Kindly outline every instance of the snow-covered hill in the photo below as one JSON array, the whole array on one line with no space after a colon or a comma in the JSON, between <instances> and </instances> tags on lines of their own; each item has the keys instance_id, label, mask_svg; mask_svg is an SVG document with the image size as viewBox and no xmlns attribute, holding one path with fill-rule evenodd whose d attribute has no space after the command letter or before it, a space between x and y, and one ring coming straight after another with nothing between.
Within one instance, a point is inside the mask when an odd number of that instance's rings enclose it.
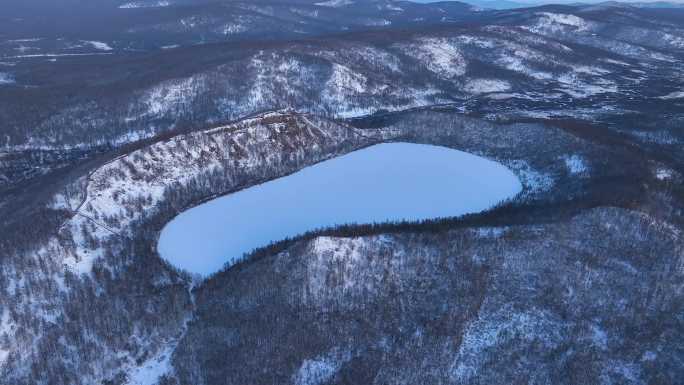
<instances>
[{"instance_id":1,"label":"snow-covered hill","mask_svg":"<svg viewBox=\"0 0 684 385\"><path fill-rule=\"evenodd\" d=\"M189 291L192 279L165 264L148 245L156 240L155 231L159 222L167 220L183 208L207 198L288 173L317 161L391 137L391 132L366 133L317 118L290 114L266 114L231 125L172 138L108 161L70 183L54 196L48 208L62 218L61 223L41 239L25 239L26 234L14 229L3 234L4 253L2 261L0 308L2 324L0 331L0 383L93 384L126 372L177 341L191 310Z\"/></svg>"},{"instance_id":2,"label":"snow-covered hill","mask_svg":"<svg viewBox=\"0 0 684 385\"><path fill-rule=\"evenodd\" d=\"M1 383L91 384L106 379L134 378L164 355L167 359L184 331L192 310L192 299L189 293L194 278L178 272L161 260L155 251L157 232L165 222L182 210L206 199L292 172L312 163L371 144L396 139L445 145L495 158L511 167L521 177L527 192L520 198L526 201L549 199L552 187L566 185L604 172L587 161L582 172L570 172L564 157L542 152L536 148L558 148L580 160L595 153L582 141L559 131L548 131L540 126L498 126L449 114L425 112L403 119L405 123L374 129L358 129L310 115L282 112L261 115L229 125L161 140L103 163L59 189L44 210L25 219L17 218L14 227L3 234L6 256L2 261L0 306L4 313L0 347L3 351ZM39 237L31 238L22 226L35 227L30 218L45 218L56 215L55 228L46 227ZM426 130L422 128L438 122L441 130ZM570 191L562 187L563 197Z\"/></svg>"},{"instance_id":3,"label":"snow-covered hill","mask_svg":"<svg viewBox=\"0 0 684 385\"><path fill-rule=\"evenodd\" d=\"M115 0L94 8L84 2L76 24L68 6L53 10L54 23L0 12L0 385L152 385L284 383L445 383L678 384L683 372L682 230L684 226L684 98L684 20L680 11L614 6L550 6L519 10L479 12L459 3L416 4L390 1L144 1ZM320 161L386 140L426 143L467 151L506 164L524 184L524 193L483 214L415 223L360 225L318 231L262 248L238 264L205 281L174 269L156 255L158 231L177 213L212 198L290 173ZM44 0L22 1L27 10Z\"/></svg>"},{"instance_id":4,"label":"snow-covered hill","mask_svg":"<svg viewBox=\"0 0 684 385\"><path fill-rule=\"evenodd\" d=\"M22 98L9 98L1 108L9 123L4 145L11 150L34 148L55 149L109 145L118 146L188 126L208 127L270 109L289 108L340 118L447 103L460 110L498 120L568 116L592 120L623 115L637 108L666 109L678 100L666 97L682 89L684 26L633 11L610 10L611 17L618 15L625 19L615 23L597 10L565 7L564 13L541 10L512 11L475 26L463 27L458 24L421 31L351 34L334 38L287 42L211 45L173 49L151 55L117 58L100 56L77 60L92 61L93 66L75 75L73 62L9 66L7 74L16 84L3 86L9 95L35 96L33 103L40 111L31 115L17 105ZM40 77L41 71L63 72L61 77ZM80 93L75 98L67 91L79 83ZM33 83L38 86L27 90L20 85ZM166 62L180 63L170 67L159 65ZM43 98L47 89L56 97ZM150 67L156 67L154 74L147 75Z\"/></svg>"},{"instance_id":5,"label":"snow-covered hill","mask_svg":"<svg viewBox=\"0 0 684 385\"><path fill-rule=\"evenodd\" d=\"M675 292L682 278L681 237L667 226L637 213L613 208L598 208L559 223L533 226L480 227L418 235L400 233L358 237L319 237L299 243L250 265L215 277L198 291L197 318L177 348L167 377L177 376L182 384L238 384L268 381L292 384L344 383L346 378L369 379L369 383L414 384L440 382L452 384L507 384L515 381L563 384L596 383L644 384L657 377L664 384L674 384L682 370L681 344L684 339L684 320L675 315L681 308L681 295L661 295ZM268 371L259 370L268 361Z\"/></svg>"}]
</instances>

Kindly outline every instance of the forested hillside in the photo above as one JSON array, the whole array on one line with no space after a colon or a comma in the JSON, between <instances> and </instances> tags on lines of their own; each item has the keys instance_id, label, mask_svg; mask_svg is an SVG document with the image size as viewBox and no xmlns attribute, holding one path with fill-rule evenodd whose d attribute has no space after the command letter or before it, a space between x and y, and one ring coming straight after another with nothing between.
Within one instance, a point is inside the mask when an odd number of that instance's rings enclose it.
<instances>
[{"instance_id":1,"label":"forested hillside","mask_svg":"<svg viewBox=\"0 0 684 385\"><path fill-rule=\"evenodd\" d=\"M420 5L402 1L138 1L64 2L59 9L43 0L32 0L0 13L0 385L390 384L679 384L684 374L684 152L684 14L680 11L610 4L542 7L500 11L480 10L457 2ZM421 222L355 223L312 231L256 249L209 277L194 276L167 263L156 250L161 229L179 214L212 199L241 191L351 152L388 141L429 144L472 153L507 166L524 187L520 194L485 211L456 218L435 218Z\"/></svg>"}]
</instances>

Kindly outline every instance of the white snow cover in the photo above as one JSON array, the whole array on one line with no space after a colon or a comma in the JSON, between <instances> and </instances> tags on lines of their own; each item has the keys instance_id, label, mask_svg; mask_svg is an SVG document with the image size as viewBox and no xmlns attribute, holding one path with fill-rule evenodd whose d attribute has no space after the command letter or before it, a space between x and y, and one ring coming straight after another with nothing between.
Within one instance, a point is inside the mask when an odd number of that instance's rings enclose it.
<instances>
[{"instance_id":1,"label":"white snow cover","mask_svg":"<svg viewBox=\"0 0 684 385\"><path fill-rule=\"evenodd\" d=\"M497 359L487 353L488 349L504 343L512 336L516 336L527 343L538 345L550 350L557 346L561 340L555 320L551 314L533 309L522 312L516 311L509 307L496 310L490 309L481 311L486 317L482 316L468 326L452 366L450 375L455 383L471 383L481 370L486 370L488 359Z\"/></svg>"},{"instance_id":2,"label":"white snow cover","mask_svg":"<svg viewBox=\"0 0 684 385\"><path fill-rule=\"evenodd\" d=\"M163 350L158 354L149 359L130 373L129 374L127 385L157 385L160 377L171 372L173 369L171 362L172 355L176 345L175 344Z\"/></svg>"},{"instance_id":3,"label":"white snow cover","mask_svg":"<svg viewBox=\"0 0 684 385\"><path fill-rule=\"evenodd\" d=\"M553 78L552 74L548 72L533 69L527 64L523 58L516 56L512 56L502 55L495 63L507 69L524 74L538 80L549 80ZM521 55L523 51L516 51L515 54L517 55Z\"/></svg>"},{"instance_id":4,"label":"white snow cover","mask_svg":"<svg viewBox=\"0 0 684 385\"><path fill-rule=\"evenodd\" d=\"M594 66L578 65L570 65L574 72L581 74L592 75L597 76L606 75L612 72L603 68Z\"/></svg>"},{"instance_id":5,"label":"white snow cover","mask_svg":"<svg viewBox=\"0 0 684 385\"><path fill-rule=\"evenodd\" d=\"M360 74L354 72L347 67L334 63L332 74L327 84L327 88L335 91L331 91L337 93L343 90L349 91L355 93L362 93L366 91L367 78Z\"/></svg>"},{"instance_id":6,"label":"white snow cover","mask_svg":"<svg viewBox=\"0 0 684 385\"><path fill-rule=\"evenodd\" d=\"M13 84L15 83L14 77L10 74L8 73L0 72L0 85Z\"/></svg>"},{"instance_id":7,"label":"white snow cover","mask_svg":"<svg viewBox=\"0 0 684 385\"><path fill-rule=\"evenodd\" d=\"M603 58L605 59L601 59L601 61L611 64L627 67L629 67L632 65L626 62L612 59L608 58Z\"/></svg>"},{"instance_id":8,"label":"white snow cover","mask_svg":"<svg viewBox=\"0 0 684 385\"><path fill-rule=\"evenodd\" d=\"M330 7L341 7L353 4L354 2L351 0L329 0L327 1L315 3L315 5L319 6Z\"/></svg>"},{"instance_id":9,"label":"white snow cover","mask_svg":"<svg viewBox=\"0 0 684 385\"><path fill-rule=\"evenodd\" d=\"M490 50L496 57L494 64L506 69L520 73L537 80L558 80L558 71L548 67L555 67L572 76L579 76L583 79L590 77L600 77L611 72L596 65L582 65L577 62L569 61L567 56L572 50L568 47L540 35L533 35L514 29L495 26L489 26L484 28L488 32L498 35L500 37L487 39L486 42L467 38L461 40L479 48ZM542 50L535 47L544 46Z\"/></svg>"},{"instance_id":10,"label":"white snow cover","mask_svg":"<svg viewBox=\"0 0 684 385\"><path fill-rule=\"evenodd\" d=\"M11 58L39 58L43 57L47 58L70 57L88 56L103 55L111 55L111 52L101 52L99 53L93 52L89 53L75 53L55 54L51 53L45 54L39 54L19 55L8 57Z\"/></svg>"},{"instance_id":11,"label":"white snow cover","mask_svg":"<svg viewBox=\"0 0 684 385\"><path fill-rule=\"evenodd\" d=\"M96 41L84 41L84 43L86 43L98 50L106 51L110 51L114 49L111 46L104 42Z\"/></svg>"},{"instance_id":12,"label":"white snow cover","mask_svg":"<svg viewBox=\"0 0 684 385\"><path fill-rule=\"evenodd\" d=\"M684 91L676 91L669 94L662 96L659 97L659 98L664 100L679 99L684 98Z\"/></svg>"},{"instance_id":13,"label":"white snow cover","mask_svg":"<svg viewBox=\"0 0 684 385\"><path fill-rule=\"evenodd\" d=\"M335 50L322 50L315 52L311 52L316 56L324 59L328 61L342 65L350 66L359 65L375 69L381 74L390 73L401 73L401 62L397 56L390 52L384 50L377 47L364 45L352 45Z\"/></svg>"},{"instance_id":14,"label":"white snow cover","mask_svg":"<svg viewBox=\"0 0 684 385\"><path fill-rule=\"evenodd\" d=\"M296 58L273 53L268 54L261 52L253 57L248 66L251 70L255 72L254 81L247 96L247 104L264 108L266 108L280 97L278 90L286 90L293 92L301 87L305 87L304 83L308 77L308 73L306 67ZM232 105L229 108L238 109L244 106ZM226 103L234 103L234 101L226 100Z\"/></svg>"},{"instance_id":15,"label":"white snow cover","mask_svg":"<svg viewBox=\"0 0 684 385\"><path fill-rule=\"evenodd\" d=\"M559 14L546 12L542 12L541 15L555 23L571 26L579 28L587 28L587 22L583 19L577 16L569 14Z\"/></svg>"},{"instance_id":16,"label":"white snow cover","mask_svg":"<svg viewBox=\"0 0 684 385\"><path fill-rule=\"evenodd\" d=\"M522 27L532 32L544 35L547 34L562 33L569 29L578 32L588 31L592 25L583 18L571 14L567 14L544 12L536 13L539 17L534 25Z\"/></svg>"},{"instance_id":17,"label":"white snow cover","mask_svg":"<svg viewBox=\"0 0 684 385\"><path fill-rule=\"evenodd\" d=\"M303 361L299 369L292 378L295 385L316 385L323 384L330 380L343 364L349 360L351 356L349 352L343 352L339 349L333 349L326 354L312 359L307 359Z\"/></svg>"},{"instance_id":18,"label":"white snow cover","mask_svg":"<svg viewBox=\"0 0 684 385\"><path fill-rule=\"evenodd\" d=\"M477 94L499 92L504 92L510 90L511 86L509 82L503 80L495 79L472 79L467 82L464 87L465 91L470 93Z\"/></svg>"},{"instance_id":19,"label":"white snow cover","mask_svg":"<svg viewBox=\"0 0 684 385\"><path fill-rule=\"evenodd\" d=\"M402 50L408 55L417 59L427 68L432 72L443 78L448 79L464 75L467 67L467 63L458 45L457 41L445 38L423 38L418 40L413 44L401 46Z\"/></svg>"},{"instance_id":20,"label":"white snow cover","mask_svg":"<svg viewBox=\"0 0 684 385\"><path fill-rule=\"evenodd\" d=\"M553 176L550 174L541 172L532 167L526 160L514 160L507 164L510 168L514 170L516 174L520 179L525 187L526 188L535 193L539 192L548 191L553 186L554 182Z\"/></svg>"},{"instance_id":21,"label":"white snow cover","mask_svg":"<svg viewBox=\"0 0 684 385\"><path fill-rule=\"evenodd\" d=\"M483 238L499 238L505 234L508 228L506 227L481 227L473 230L477 235L478 237Z\"/></svg>"},{"instance_id":22,"label":"white snow cover","mask_svg":"<svg viewBox=\"0 0 684 385\"><path fill-rule=\"evenodd\" d=\"M328 81L326 82L322 97L325 101L332 105L336 105L342 117L347 117L358 114L356 107L350 103L350 96L366 93L367 88L368 79L364 76L351 70L349 67L333 63L332 73Z\"/></svg>"},{"instance_id":23,"label":"white snow cover","mask_svg":"<svg viewBox=\"0 0 684 385\"><path fill-rule=\"evenodd\" d=\"M288 52L261 52L253 56L246 64L253 80L245 93L232 97L220 97L217 102L223 110L231 111L238 115L246 115L255 111L271 109L284 102L283 92L294 100L304 100L308 91L320 92L320 102L315 106L293 106L300 110L317 111L324 110L338 117L346 118L373 113L379 109L394 110L410 108L440 102L438 97L439 91L432 87L415 88L393 83L385 78L387 74L401 72L399 59L394 55L382 49L360 45L350 45L337 53L324 50L308 53L325 60L318 63L300 60L302 56ZM387 97L395 99L393 103L386 103Z\"/></svg>"},{"instance_id":24,"label":"white snow cover","mask_svg":"<svg viewBox=\"0 0 684 385\"><path fill-rule=\"evenodd\" d=\"M639 384L643 384L640 366L633 362L627 362L620 360L610 360L608 365L605 365L602 369L601 377L605 379L605 383ZM618 381L611 381L611 377L620 380Z\"/></svg>"},{"instance_id":25,"label":"white snow cover","mask_svg":"<svg viewBox=\"0 0 684 385\"><path fill-rule=\"evenodd\" d=\"M193 15L187 17L181 18L177 21L180 25L184 29L189 31L195 28L203 26L208 26L213 25L221 21L222 19L213 15Z\"/></svg>"},{"instance_id":26,"label":"white snow cover","mask_svg":"<svg viewBox=\"0 0 684 385\"><path fill-rule=\"evenodd\" d=\"M584 172L588 169L586 162L583 157L579 155L574 154L569 156L564 156L563 159L568 170L572 174L578 174Z\"/></svg>"},{"instance_id":27,"label":"white snow cover","mask_svg":"<svg viewBox=\"0 0 684 385\"><path fill-rule=\"evenodd\" d=\"M667 180L672 178L673 174L673 170L666 168L658 168L656 171L656 178L659 180Z\"/></svg>"},{"instance_id":28,"label":"white snow cover","mask_svg":"<svg viewBox=\"0 0 684 385\"><path fill-rule=\"evenodd\" d=\"M464 44L471 45L481 48L490 49L495 47L495 43L491 40L479 36L465 35L461 35L457 37L460 43Z\"/></svg>"},{"instance_id":29,"label":"white snow cover","mask_svg":"<svg viewBox=\"0 0 684 385\"><path fill-rule=\"evenodd\" d=\"M658 354L652 351L646 351L642 356L641 360L644 361L652 361L656 360Z\"/></svg>"},{"instance_id":30,"label":"white snow cover","mask_svg":"<svg viewBox=\"0 0 684 385\"><path fill-rule=\"evenodd\" d=\"M508 48L515 47L520 47L524 49L530 49L536 46L544 46L544 52L550 53L550 50L566 54L574 51L569 47L561 43L555 39L550 39L540 34L530 34L525 27L519 28L494 25L483 26L484 31L498 35L497 44L507 46Z\"/></svg>"},{"instance_id":31,"label":"white snow cover","mask_svg":"<svg viewBox=\"0 0 684 385\"><path fill-rule=\"evenodd\" d=\"M180 110L182 106L191 104L194 100L202 86L202 82L200 78L190 77L190 78L170 80L160 84L147 92L143 102L148 108L146 115L159 116L174 110Z\"/></svg>"},{"instance_id":32,"label":"white snow cover","mask_svg":"<svg viewBox=\"0 0 684 385\"><path fill-rule=\"evenodd\" d=\"M390 2L388 3L382 4L384 5L384 9L392 11L401 12L405 11L404 10L404 9L397 5Z\"/></svg>"},{"instance_id":33,"label":"white snow cover","mask_svg":"<svg viewBox=\"0 0 684 385\"><path fill-rule=\"evenodd\" d=\"M366 276L358 274L355 270L364 260L363 255L368 243L380 242L391 238L386 235L368 237L344 238L322 236L315 239L309 244L311 250L310 257L307 263L306 288L306 300L317 304L328 290L328 284L326 280L331 264L338 263L342 268L338 273L343 277L340 281L340 289L349 293L356 292L372 286L372 282L368 281ZM365 274L374 274L374 272L366 270Z\"/></svg>"},{"instance_id":34,"label":"white snow cover","mask_svg":"<svg viewBox=\"0 0 684 385\"><path fill-rule=\"evenodd\" d=\"M608 343L608 336L605 330L603 330L599 324L591 325L591 338L595 346L599 347L601 349L606 350Z\"/></svg>"},{"instance_id":35,"label":"white snow cover","mask_svg":"<svg viewBox=\"0 0 684 385\"><path fill-rule=\"evenodd\" d=\"M391 21L386 19L382 19L373 18L369 19L368 19L363 22L363 25L368 26L384 26L391 25Z\"/></svg>"},{"instance_id":36,"label":"white snow cover","mask_svg":"<svg viewBox=\"0 0 684 385\"><path fill-rule=\"evenodd\" d=\"M684 37L671 34L667 33L661 33L660 36L661 40L665 43L670 45L676 48L684 48Z\"/></svg>"},{"instance_id":37,"label":"white snow cover","mask_svg":"<svg viewBox=\"0 0 684 385\"><path fill-rule=\"evenodd\" d=\"M197 176L204 173L229 171L237 169L245 170L262 167L278 160L282 150L274 136L283 129L279 126L262 124L262 118L281 115L272 113L241 121L238 126L232 125L186 135L181 135L115 159L94 171L89 177L75 215L64 225L62 231L70 231L77 249L63 261L72 271L82 274L91 272L93 262L101 256L103 250L98 247L89 247L82 230L84 226L94 238L101 240L130 231L130 224L150 212L160 202L167 187L173 184L187 184ZM335 125L319 127L316 118L302 117L297 124L306 126L309 133L316 131L322 136L333 139L356 133L351 129ZM46 259L50 254L65 255L52 250L62 247L55 239L53 244L46 246ZM140 201L141 206L134 210L130 204L134 201ZM207 158L208 153L221 155ZM64 205L64 199L55 201Z\"/></svg>"},{"instance_id":38,"label":"white snow cover","mask_svg":"<svg viewBox=\"0 0 684 385\"><path fill-rule=\"evenodd\" d=\"M561 84L561 90L574 98L583 98L599 94L610 93L618 93L618 88L614 81L601 78L594 78L591 83L583 79L582 77L575 73L566 73L557 77L557 81Z\"/></svg>"},{"instance_id":39,"label":"white snow cover","mask_svg":"<svg viewBox=\"0 0 684 385\"><path fill-rule=\"evenodd\" d=\"M3 338L3 336L10 336L12 333L12 326L10 318L9 309L5 308L0 315L0 338ZM9 355L9 351L2 348L0 344L0 367L1 369Z\"/></svg>"},{"instance_id":40,"label":"white snow cover","mask_svg":"<svg viewBox=\"0 0 684 385\"><path fill-rule=\"evenodd\" d=\"M136 1L123 4L118 7L121 9L129 9L142 8L165 7L172 5L169 1L163 0L158 1Z\"/></svg>"},{"instance_id":41,"label":"white snow cover","mask_svg":"<svg viewBox=\"0 0 684 385\"><path fill-rule=\"evenodd\" d=\"M24 38L20 39L15 39L5 41L8 43L12 43L31 42L35 42L43 40L42 38Z\"/></svg>"},{"instance_id":42,"label":"white snow cover","mask_svg":"<svg viewBox=\"0 0 684 385\"><path fill-rule=\"evenodd\" d=\"M248 26L244 23L240 23L237 19L236 22L224 25L221 29L221 32L225 35L236 34L244 32L248 30Z\"/></svg>"}]
</instances>

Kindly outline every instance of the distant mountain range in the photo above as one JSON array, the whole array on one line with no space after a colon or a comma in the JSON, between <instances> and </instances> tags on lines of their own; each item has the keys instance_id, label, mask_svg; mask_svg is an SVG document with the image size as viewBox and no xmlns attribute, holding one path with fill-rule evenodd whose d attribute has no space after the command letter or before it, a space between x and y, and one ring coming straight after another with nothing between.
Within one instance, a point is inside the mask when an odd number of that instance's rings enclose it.
<instances>
[{"instance_id":1,"label":"distant mountain range","mask_svg":"<svg viewBox=\"0 0 684 385\"><path fill-rule=\"evenodd\" d=\"M461 0L465 3L484 9L492 9L499 10L534 7L543 5L554 4L579 5L598 4L626 5L635 7L648 8L680 8L684 7L684 3L680 2L668 2L664 1L642 2L634 1L616 2L590 1L584 2L571 0L547 1L524 1L520 2L505 0ZM413 0L420 3L432 3L438 1L423 0L425 1Z\"/></svg>"}]
</instances>

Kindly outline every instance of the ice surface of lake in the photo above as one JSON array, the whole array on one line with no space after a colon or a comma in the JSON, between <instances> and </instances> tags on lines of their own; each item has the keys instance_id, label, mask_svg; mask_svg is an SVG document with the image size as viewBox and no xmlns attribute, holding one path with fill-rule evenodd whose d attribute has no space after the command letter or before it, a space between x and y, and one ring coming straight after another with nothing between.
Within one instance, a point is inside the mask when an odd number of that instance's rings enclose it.
<instances>
[{"instance_id":1,"label":"ice surface of lake","mask_svg":"<svg viewBox=\"0 0 684 385\"><path fill-rule=\"evenodd\" d=\"M442 147L403 143L390 143L377 145L308 167L294 174L215 199L183 212L165 226L160 236L158 247L160 255L173 265L191 272L207 275L219 270L227 263L258 247L315 229L349 223L367 223L403 220L417 220L455 216L482 211L520 192L522 187L517 177L503 165L471 154Z\"/></svg>"}]
</instances>

